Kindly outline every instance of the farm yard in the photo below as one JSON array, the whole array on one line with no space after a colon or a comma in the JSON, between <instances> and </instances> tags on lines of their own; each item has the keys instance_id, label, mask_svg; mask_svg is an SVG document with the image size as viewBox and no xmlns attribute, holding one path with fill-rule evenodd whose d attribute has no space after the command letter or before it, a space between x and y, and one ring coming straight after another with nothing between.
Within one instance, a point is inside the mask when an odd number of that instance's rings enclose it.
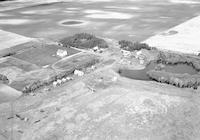
<instances>
[{"instance_id":1,"label":"farm yard","mask_svg":"<svg viewBox=\"0 0 200 140\"><path fill-rule=\"evenodd\" d=\"M80 53L80 51L72 48L65 48L61 46L57 45L51 45L45 44L41 41L39 44L38 41L34 44L32 41L29 45L29 43L25 43L24 46L30 46L23 49L22 45L20 50L15 48L11 49L12 53L10 53L9 57L4 55L2 59L1 58L0 68L1 72L0 73L7 76L9 80L11 87L13 87L18 90L22 91L25 86L35 81L46 79L51 75L56 75L57 71L56 70L51 68L51 64L52 65L62 59L64 59L57 54L58 49L59 50L66 51L67 53L65 57L67 57L73 55L77 53Z\"/></svg>"}]
</instances>

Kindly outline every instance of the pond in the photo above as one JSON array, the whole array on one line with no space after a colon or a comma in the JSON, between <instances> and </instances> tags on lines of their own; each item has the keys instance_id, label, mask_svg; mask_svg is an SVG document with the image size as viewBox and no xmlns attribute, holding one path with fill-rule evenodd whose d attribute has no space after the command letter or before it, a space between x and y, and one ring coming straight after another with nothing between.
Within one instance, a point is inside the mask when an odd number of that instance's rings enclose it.
<instances>
[{"instance_id":1,"label":"pond","mask_svg":"<svg viewBox=\"0 0 200 140\"><path fill-rule=\"evenodd\" d=\"M158 64L154 62L150 62L146 67L146 68L139 70L122 69L119 70L119 74L124 77L125 77L137 80L142 80L148 81L152 80L148 77L147 72L150 70L155 70L158 65ZM197 74L199 72L195 70L192 66L185 64L179 64L177 65L163 65L162 70L163 70L170 73L174 73L183 74L187 73L191 75Z\"/></svg>"}]
</instances>

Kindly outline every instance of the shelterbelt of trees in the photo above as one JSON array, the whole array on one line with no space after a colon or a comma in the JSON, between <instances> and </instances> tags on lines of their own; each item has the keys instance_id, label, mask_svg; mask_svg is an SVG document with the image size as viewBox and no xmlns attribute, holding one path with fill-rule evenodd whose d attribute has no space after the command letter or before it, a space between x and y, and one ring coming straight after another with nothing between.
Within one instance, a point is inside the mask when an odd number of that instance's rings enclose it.
<instances>
[{"instance_id":1,"label":"shelterbelt of trees","mask_svg":"<svg viewBox=\"0 0 200 140\"><path fill-rule=\"evenodd\" d=\"M78 33L80 34L76 34L72 36L70 36L65 38L60 41L63 45L65 47L73 47L83 49L89 49L93 48L97 46L100 48L108 48L108 45L105 40L102 39L90 34L86 33Z\"/></svg>"},{"instance_id":2,"label":"shelterbelt of trees","mask_svg":"<svg viewBox=\"0 0 200 140\"><path fill-rule=\"evenodd\" d=\"M57 73L56 73L52 75L47 79L43 80L38 80L34 81L31 83L25 86L22 91L24 93L29 93L33 92L38 89L42 87L47 86L53 83L53 82L63 78L68 77L68 76L73 74L75 70L83 70L96 64L99 63L99 59L98 58L94 58L92 57L86 61L82 62L83 63L75 62L69 66L71 67L69 68L64 71Z\"/></svg>"}]
</instances>

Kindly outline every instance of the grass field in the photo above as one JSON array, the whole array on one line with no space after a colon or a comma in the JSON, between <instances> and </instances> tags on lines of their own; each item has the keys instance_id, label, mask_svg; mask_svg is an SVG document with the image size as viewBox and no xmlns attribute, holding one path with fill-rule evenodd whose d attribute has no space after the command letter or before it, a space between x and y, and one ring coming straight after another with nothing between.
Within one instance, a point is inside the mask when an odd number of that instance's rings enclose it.
<instances>
[{"instance_id":1,"label":"grass field","mask_svg":"<svg viewBox=\"0 0 200 140\"><path fill-rule=\"evenodd\" d=\"M26 72L33 70L40 68L39 67L35 65L30 63L23 60L18 59L13 57L9 57L5 59L4 58L3 62L0 63L0 68L10 67L12 66L13 68L13 66L18 68L24 71L28 71Z\"/></svg>"},{"instance_id":2,"label":"grass field","mask_svg":"<svg viewBox=\"0 0 200 140\"><path fill-rule=\"evenodd\" d=\"M35 64L39 66L42 66L49 65L56 62L57 61L61 59L60 57L56 56L56 53L58 49L67 50L68 54L68 56L72 55L79 52L79 51L76 50L71 48L66 48L55 45L48 45L46 46L42 46L34 48L32 48L19 54L13 56L20 59L25 60L33 64Z\"/></svg>"},{"instance_id":3,"label":"grass field","mask_svg":"<svg viewBox=\"0 0 200 140\"><path fill-rule=\"evenodd\" d=\"M31 83L35 81L42 80L46 79L52 75L54 75L57 73L54 70L50 69L40 69L26 73L22 74L24 75L18 76L17 80L16 78L15 81L12 82L10 86L18 90L22 91L23 88Z\"/></svg>"}]
</instances>

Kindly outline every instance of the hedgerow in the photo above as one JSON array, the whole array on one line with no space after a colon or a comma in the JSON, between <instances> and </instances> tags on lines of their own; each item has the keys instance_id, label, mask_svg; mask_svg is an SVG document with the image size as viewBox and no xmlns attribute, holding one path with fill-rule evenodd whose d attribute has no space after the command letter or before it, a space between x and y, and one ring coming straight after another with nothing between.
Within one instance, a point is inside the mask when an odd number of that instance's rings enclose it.
<instances>
[{"instance_id":1,"label":"hedgerow","mask_svg":"<svg viewBox=\"0 0 200 140\"><path fill-rule=\"evenodd\" d=\"M130 41L124 40L122 40L118 42L120 46L120 48L125 50L129 51L133 52L131 51L139 50L143 49L150 50L153 48L151 47L147 44L146 43L134 42L134 43Z\"/></svg>"}]
</instances>

